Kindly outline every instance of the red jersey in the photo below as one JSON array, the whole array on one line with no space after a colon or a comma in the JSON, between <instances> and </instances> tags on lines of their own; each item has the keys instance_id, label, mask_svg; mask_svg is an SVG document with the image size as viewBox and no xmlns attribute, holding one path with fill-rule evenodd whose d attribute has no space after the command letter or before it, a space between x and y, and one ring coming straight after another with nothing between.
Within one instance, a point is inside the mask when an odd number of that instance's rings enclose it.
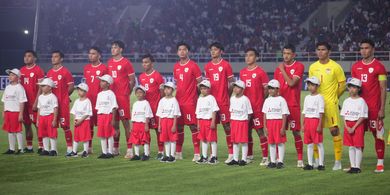
<instances>
[{"instance_id":1,"label":"red jersey","mask_svg":"<svg viewBox=\"0 0 390 195\"><path fill-rule=\"evenodd\" d=\"M69 85L74 83L74 80L72 75L66 67L62 66L58 70L50 69L47 74L47 77L52 79L54 82L56 86L52 90L54 94L58 99L59 104L69 104L70 102L69 94L68 93Z\"/></svg>"},{"instance_id":2,"label":"red jersey","mask_svg":"<svg viewBox=\"0 0 390 195\"><path fill-rule=\"evenodd\" d=\"M242 80L245 84L245 86L244 95L248 97L251 103L252 108L254 113L261 112L263 105L265 97L264 96L264 86L268 84L269 79L267 74L266 73L261 67L257 66L254 69L250 70L247 68L242 69L240 72L240 80Z\"/></svg>"},{"instance_id":3,"label":"red jersey","mask_svg":"<svg viewBox=\"0 0 390 195\"><path fill-rule=\"evenodd\" d=\"M85 81L89 88L88 93L87 91L87 96L90 100L92 104L93 105L97 104L96 103L97 94L101 91L100 86L100 80L96 77L101 76L107 74L108 74L108 72L107 67L103 64L100 63L99 65L95 66L94 66L91 64L87 64L84 68L84 75Z\"/></svg>"},{"instance_id":4,"label":"red jersey","mask_svg":"<svg viewBox=\"0 0 390 195\"><path fill-rule=\"evenodd\" d=\"M219 63L215 64L212 62L207 63L204 68L205 76L210 82L211 84L211 93L215 98L219 106L220 105L229 105L230 101L229 92L228 90L229 86L229 79L235 76L233 74L232 68L229 62L223 59L219 62Z\"/></svg>"},{"instance_id":5,"label":"red jersey","mask_svg":"<svg viewBox=\"0 0 390 195\"><path fill-rule=\"evenodd\" d=\"M130 94L130 83L129 76L135 74L133 67L133 66L130 61L126 58L122 57L121 59L117 60L116 60L112 58L108 61L108 74L112 76L113 80L113 84L111 85L111 89L115 94L117 96L129 96Z\"/></svg>"},{"instance_id":6,"label":"red jersey","mask_svg":"<svg viewBox=\"0 0 390 195\"><path fill-rule=\"evenodd\" d=\"M20 70L21 74L20 81L25 90L28 102L28 104L32 106L35 101L39 88L38 84L37 86L38 80L45 78L44 77L44 71L37 65L35 64L31 67L23 66Z\"/></svg>"},{"instance_id":7,"label":"red jersey","mask_svg":"<svg viewBox=\"0 0 390 195\"><path fill-rule=\"evenodd\" d=\"M361 96L366 102L370 110L372 109L379 110L381 102L380 99L380 92L379 75L387 75L387 72L383 64L377 59L373 59L372 63L366 64L362 61L359 61L354 64L351 69L351 73L352 77L362 80L362 91Z\"/></svg>"},{"instance_id":8,"label":"red jersey","mask_svg":"<svg viewBox=\"0 0 390 195\"><path fill-rule=\"evenodd\" d=\"M178 62L174 65L174 69L173 73L175 81L177 86L176 97L179 103L179 105L191 105L195 106L197 101L198 96L197 91L197 79L201 78L202 74L200 68L194 61L190 60L185 64L180 64L180 62Z\"/></svg>"},{"instance_id":9,"label":"red jersey","mask_svg":"<svg viewBox=\"0 0 390 195\"><path fill-rule=\"evenodd\" d=\"M278 80L280 84L280 88L279 92L282 97L286 99L289 108L290 107L300 107L300 99L302 87L302 84L301 79L295 86L291 87L288 85L283 76L279 68L276 68L275 72L274 73L274 79ZM293 77L298 77L300 80L303 76L304 70L304 66L301 62L296 61L290 65L284 65L285 69L286 72L289 77L289 78L293 79Z\"/></svg>"},{"instance_id":10,"label":"red jersey","mask_svg":"<svg viewBox=\"0 0 390 195\"><path fill-rule=\"evenodd\" d=\"M154 70L153 71L153 72L149 74L144 73L140 74L139 79L139 83L144 86L147 91L145 97L145 98L149 103L151 107L153 113L155 114L157 111L158 104L161 98L160 87L160 85L164 83L164 80L162 76L158 71Z\"/></svg>"}]
</instances>

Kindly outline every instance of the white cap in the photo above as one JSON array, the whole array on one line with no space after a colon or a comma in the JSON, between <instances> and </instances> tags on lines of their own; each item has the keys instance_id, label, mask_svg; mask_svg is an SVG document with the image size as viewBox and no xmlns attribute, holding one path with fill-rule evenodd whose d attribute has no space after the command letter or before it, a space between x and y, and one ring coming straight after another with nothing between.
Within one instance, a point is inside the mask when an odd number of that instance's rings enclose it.
<instances>
[{"instance_id":1,"label":"white cap","mask_svg":"<svg viewBox=\"0 0 390 195\"><path fill-rule=\"evenodd\" d=\"M210 88L211 88L211 84L209 80L202 80L198 85L198 87L203 86Z\"/></svg>"},{"instance_id":2,"label":"white cap","mask_svg":"<svg viewBox=\"0 0 390 195\"><path fill-rule=\"evenodd\" d=\"M48 86L53 87L51 88L55 87L55 85L52 79L48 78L44 78L41 82L37 83L37 84L41 86L46 86L44 85Z\"/></svg>"},{"instance_id":3,"label":"white cap","mask_svg":"<svg viewBox=\"0 0 390 195\"><path fill-rule=\"evenodd\" d=\"M233 86L235 86L239 87L243 89L245 89L245 83L241 80L236 80L233 84Z\"/></svg>"},{"instance_id":4,"label":"white cap","mask_svg":"<svg viewBox=\"0 0 390 195\"><path fill-rule=\"evenodd\" d=\"M176 87L174 83L172 82L166 82L166 83L162 85L165 87L169 87L175 89L176 89Z\"/></svg>"},{"instance_id":5,"label":"white cap","mask_svg":"<svg viewBox=\"0 0 390 195\"><path fill-rule=\"evenodd\" d=\"M15 68L13 69L7 69L6 72L8 74L12 73L19 77L21 76L21 74L19 70L20 69Z\"/></svg>"},{"instance_id":6,"label":"white cap","mask_svg":"<svg viewBox=\"0 0 390 195\"><path fill-rule=\"evenodd\" d=\"M88 92L89 88L87 84L85 83L79 83L81 84L77 85L77 88L82 90L86 92Z\"/></svg>"},{"instance_id":7,"label":"white cap","mask_svg":"<svg viewBox=\"0 0 390 195\"><path fill-rule=\"evenodd\" d=\"M308 82L318 85L320 85L320 82L318 78L314 76L308 78L304 81L307 82Z\"/></svg>"},{"instance_id":8,"label":"white cap","mask_svg":"<svg viewBox=\"0 0 390 195\"><path fill-rule=\"evenodd\" d=\"M268 82L268 86L274 88L280 88L280 85L279 81L278 81L274 79L273 79Z\"/></svg>"},{"instance_id":9,"label":"white cap","mask_svg":"<svg viewBox=\"0 0 390 195\"><path fill-rule=\"evenodd\" d=\"M146 89L143 85L137 85L139 86L134 87L134 91L135 93L137 89L141 89L145 94L147 90Z\"/></svg>"},{"instance_id":10,"label":"white cap","mask_svg":"<svg viewBox=\"0 0 390 195\"><path fill-rule=\"evenodd\" d=\"M361 80L360 80L356 78L352 78L348 81L348 85L355 85L353 86L361 87L362 83Z\"/></svg>"},{"instance_id":11,"label":"white cap","mask_svg":"<svg viewBox=\"0 0 390 195\"><path fill-rule=\"evenodd\" d=\"M113 79L110 75L106 74L100 77L97 78L100 79L100 80L108 82L110 85L113 83Z\"/></svg>"}]
</instances>

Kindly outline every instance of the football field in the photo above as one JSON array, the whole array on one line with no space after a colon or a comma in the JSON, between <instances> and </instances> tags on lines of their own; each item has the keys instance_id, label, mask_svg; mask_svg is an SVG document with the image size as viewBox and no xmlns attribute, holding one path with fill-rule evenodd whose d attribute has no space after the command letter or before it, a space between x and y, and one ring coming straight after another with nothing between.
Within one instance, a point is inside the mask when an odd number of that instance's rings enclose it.
<instances>
[{"instance_id":1,"label":"football field","mask_svg":"<svg viewBox=\"0 0 390 195\"><path fill-rule=\"evenodd\" d=\"M362 167L362 173L353 175L347 174L342 171L332 171L333 163L333 144L331 136L328 130L324 128L325 162L326 171L320 172L316 170L306 171L296 167L296 153L292 133L288 131L288 140L286 147L285 168L279 170L260 167L261 151L259 145L259 140L253 131L254 141L255 161L244 167L228 166L223 163L227 156L227 151L223 129L219 124L218 156L220 163L214 166L208 165L198 165L191 162L193 155L190 129L185 129L185 142L183 148L184 159L171 164L161 163L155 159L157 151L154 131L152 131L151 160L145 162L141 161L131 162L123 157L126 151L125 138L122 127L121 146L121 155L113 159L96 159L100 152L100 142L96 137L96 131L93 145L94 153L87 158L65 158L66 145L62 129L59 129L58 143L59 157L41 157L36 154L10 155L0 155L0 194L158 194L278 194L390 194L390 151L386 151L385 164L385 174L375 174L376 158L372 133L366 133ZM8 141L5 131L0 132L0 152L6 151L8 147ZM390 106L387 101L385 125L387 129L385 134L387 139L390 122ZM349 167L348 148L343 146L343 156L342 161L343 167ZM34 148L36 153L37 144L35 131L34 136ZM304 160L306 164L306 146L304 146ZM308 92L302 92L302 100ZM347 93L345 93L341 101L343 101ZM73 93L72 100L77 96ZM0 123L4 123L2 117ZM82 146L78 146L80 151Z\"/></svg>"}]
</instances>

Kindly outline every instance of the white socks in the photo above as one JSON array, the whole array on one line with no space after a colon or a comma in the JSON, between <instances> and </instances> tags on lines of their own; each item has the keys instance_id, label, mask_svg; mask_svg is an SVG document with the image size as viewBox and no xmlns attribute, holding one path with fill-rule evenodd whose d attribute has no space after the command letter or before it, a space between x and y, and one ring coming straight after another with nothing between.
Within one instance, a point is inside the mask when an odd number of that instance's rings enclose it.
<instances>
[{"instance_id":1,"label":"white socks","mask_svg":"<svg viewBox=\"0 0 390 195\"><path fill-rule=\"evenodd\" d=\"M321 143L317 144L317 145L319 157L319 161L318 165L323 166L324 166L324 148L323 143Z\"/></svg>"},{"instance_id":2,"label":"white socks","mask_svg":"<svg viewBox=\"0 0 390 195\"><path fill-rule=\"evenodd\" d=\"M208 143L206 142L201 141L203 142L201 142L202 146L202 154L203 158L207 158L208 148Z\"/></svg>"},{"instance_id":3,"label":"white socks","mask_svg":"<svg viewBox=\"0 0 390 195\"><path fill-rule=\"evenodd\" d=\"M170 150L170 156L174 157L175 156L176 148L176 142L170 142L170 148L171 152Z\"/></svg>"},{"instance_id":4,"label":"white socks","mask_svg":"<svg viewBox=\"0 0 390 195\"><path fill-rule=\"evenodd\" d=\"M87 141L83 143L83 146L84 152L88 152L89 146L89 142Z\"/></svg>"},{"instance_id":5,"label":"white socks","mask_svg":"<svg viewBox=\"0 0 390 195\"><path fill-rule=\"evenodd\" d=\"M208 144L212 145L211 146L211 156L213 157L217 157L217 142L202 142L204 141L201 142L202 146L202 156L205 158L207 158L208 148Z\"/></svg>"},{"instance_id":6,"label":"white socks","mask_svg":"<svg viewBox=\"0 0 390 195\"><path fill-rule=\"evenodd\" d=\"M114 143L114 139L112 135L111 137L108 138L108 153L113 154Z\"/></svg>"},{"instance_id":7,"label":"white socks","mask_svg":"<svg viewBox=\"0 0 390 195\"><path fill-rule=\"evenodd\" d=\"M242 148L242 160L246 162L247 161L248 147L248 143L243 143L241 144ZM239 144L233 144L233 160L237 161L238 163L239 153L239 149L240 151ZM214 143L216 144L216 142L211 142Z\"/></svg>"},{"instance_id":8,"label":"white socks","mask_svg":"<svg viewBox=\"0 0 390 195\"><path fill-rule=\"evenodd\" d=\"M18 145L18 149L23 150L24 149L23 144L23 134L21 132L17 132L19 133L16 133L16 137Z\"/></svg>"},{"instance_id":9,"label":"white socks","mask_svg":"<svg viewBox=\"0 0 390 195\"><path fill-rule=\"evenodd\" d=\"M307 152L308 164L311 166L313 166L313 160L314 148L314 144L312 143L310 144L308 144L307 147Z\"/></svg>"},{"instance_id":10,"label":"white socks","mask_svg":"<svg viewBox=\"0 0 390 195\"><path fill-rule=\"evenodd\" d=\"M107 154L107 139L106 138L102 138L101 140L101 144L102 152L103 154Z\"/></svg>"},{"instance_id":11,"label":"white socks","mask_svg":"<svg viewBox=\"0 0 390 195\"><path fill-rule=\"evenodd\" d=\"M46 137L44 137L43 140L43 147L45 151L49 151L50 150L49 146L50 138Z\"/></svg>"},{"instance_id":12,"label":"white socks","mask_svg":"<svg viewBox=\"0 0 390 195\"><path fill-rule=\"evenodd\" d=\"M233 160L234 160L238 162L239 152L239 144L233 144Z\"/></svg>"},{"instance_id":13,"label":"white socks","mask_svg":"<svg viewBox=\"0 0 390 195\"><path fill-rule=\"evenodd\" d=\"M8 133L9 147L10 150L15 151L16 137L14 133Z\"/></svg>"},{"instance_id":14,"label":"white socks","mask_svg":"<svg viewBox=\"0 0 390 195\"><path fill-rule=\"evenodd\" d=\"M271 144L269 145L270 149L270 157L271 163L276 163L276 144Z\"/></svg>"},{"instance_id":15,"label":"white socks","mask_svg":"<svg viewBox=\"0 0 390 195\"><path fill-rule=\"evenodd\" d=\"M313 166L313 160L314 148L314 144L312 143L307 145L307 150L308 164L312 166ZM318 143L317 145L319 157L318 161L318 165L323 166L324 164L324 147L322 143Z\"/></svg>"},{"instance_id":16,"label":"white socks","mask_svg":"<svg viewBox=\"0 0 390 195\"><path fill-rule=\"evenodd\" d=\"M151 155L150 154L150 148L149 144L144 144L144 154L147 156Z\"/></svg>"},{"instance_id":17,"label":"white socks","mask_svg":"<svg viewBox=\"0 0 390 195\"><path fill-rule=\"evenodd\" d=\"M83 143L83 151L88 152L89 146L89 142L87 141ZM73 152L77 154L78 142L75 142L74 140L73 145Z\"/></svg>"},{"instance_id":18,"label":"white socks","mask_svg":"<svg viewBox=\"0 0 390 195\"><path fill-rule=\"evenodd\" d=\"M211 154L212 152L211 156L213 157L217 157L217 142L211 142Z\"/></svg>"},{"instance_id":19,"label":"white socks","mask_svg":"<svg viewBox=\"0 0 390 195\"><path fill-rule=\"evenodd\" d=\"M349 148L349 156L350 160L351 168L360 168L361 160L362 162L362 157L363 153L362 152L362 148L358 148L351 146Z\"/></svg>"},{"instance_id":20,"label":"white socks","mask_svg":"<svg viewBox=\"0 0 390 195\"><path fill-rule=\"evenodd\" d=\"M279 143L278 146L278 159L279 157L278 162L279 162L283 163L284 161L285 148L285 144L283 143Z\"/></svg>"},{"instance_id":21,"label":"white socks","mask_svg":"<svg viewBox=\"0 0 390 195\"><path fill-rule=\"evenodd\" d=\"M51 151L57 151L57 140L52 138L50 138Z\"/></svg>"},{"instance_id":22,"label":"white socks","mask_svg":"<svg viewBox=\"0 0 390 195\"><path fill-rule=\"evenodd\" d=\"M246 162L247 162L248 147L248 143L242 143L242 160Z\"/></svg>"},{"instance_id":23,"label":"white socks","mask_svg":"<svg viewBox=\"0 0 390 195\"><path fill-rule=\"evenodd\" d=\"M73 152L76 153L77 153L78 143L78 142L73 141Z\"/></svg>"},{"instance_id":24,"label":"white socks","mask_svg":"<svg viewBox=\"0 0 390 195\"><path fill-rule=\"evenodd\" d=\"M174 157L175 156L176 148L176 142L164 142L165 152L165 154L167 157L172 156Z\"/></svg>"},{"instance_id":25,"label":"white socks","mask_svg":"<svg viewBox=\"0 0 390 195\"><path fill-rule=\"evenodd\" d=\"M141 145L134 145L134 151L136 156L139 156L140 146Z\"/></svg>"}]
</instances>

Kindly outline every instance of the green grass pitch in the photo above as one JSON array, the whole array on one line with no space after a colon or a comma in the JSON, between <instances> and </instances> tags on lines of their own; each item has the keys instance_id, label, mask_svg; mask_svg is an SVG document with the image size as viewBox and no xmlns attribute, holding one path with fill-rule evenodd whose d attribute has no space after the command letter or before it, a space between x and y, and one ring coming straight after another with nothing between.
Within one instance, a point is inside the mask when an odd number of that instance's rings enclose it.
<instances>
[{"instance_id":1,"label":"green grass pitch","mask_svg":"<svg viewBox=\"0 0 390 195\"><path fill-rule=\"evenodd\" d=\"M385 162L387 168L385 174L375 174L376 156L374 150L374 143L371 133L366 133L364 155L362 165L362 173L357 175L350 175L340 171L332 171L333 161L333 146L331 136L328 130L324 129L325 159L326 172L304 171L296 167L296 153L292 133L288 132L288 140L286 149L285 168L281 170L271 170L258 166L261 158L261 153L258 139L253 131L254 141L255 161L246 167L229 167L222 163L227 156L227 151L223 129L219 124L218 155L220 162L217 166L197 165L191 162L193 153L190 132L188 128L185 129L185 139L183 155L185 159L172 164L161 163L154 159L156 153L155 133L152 131L151 153L153 160L145 162L131 162L123 158L126 148L123 133L121 139L121 156L108 160L101 160L96 158L100 153L100 143L95 136L93 144L95 153L85 159L77 158L68 159L64 157L66 149L63 131L59 129L58 145L59 157L41 157L36 154L12 155L0 155L0 194L158 194L272 194L390 194L390 164L389 152L386 153ZM3 130L0 134L0 152L6 151L8 144L7 135ZM348 149L344 146L342 162L344 168L349 166ZM390 106L387 102L386 117L385 122L386 128L390 128ZM37 144L35 133L34 142L35 152ZM306 145L304 151L304 161L306 158ZM72 99L76 98L76 93L72 93ZM308 93L303 91L302 99Z\"/></svg>"}]
</instances>

